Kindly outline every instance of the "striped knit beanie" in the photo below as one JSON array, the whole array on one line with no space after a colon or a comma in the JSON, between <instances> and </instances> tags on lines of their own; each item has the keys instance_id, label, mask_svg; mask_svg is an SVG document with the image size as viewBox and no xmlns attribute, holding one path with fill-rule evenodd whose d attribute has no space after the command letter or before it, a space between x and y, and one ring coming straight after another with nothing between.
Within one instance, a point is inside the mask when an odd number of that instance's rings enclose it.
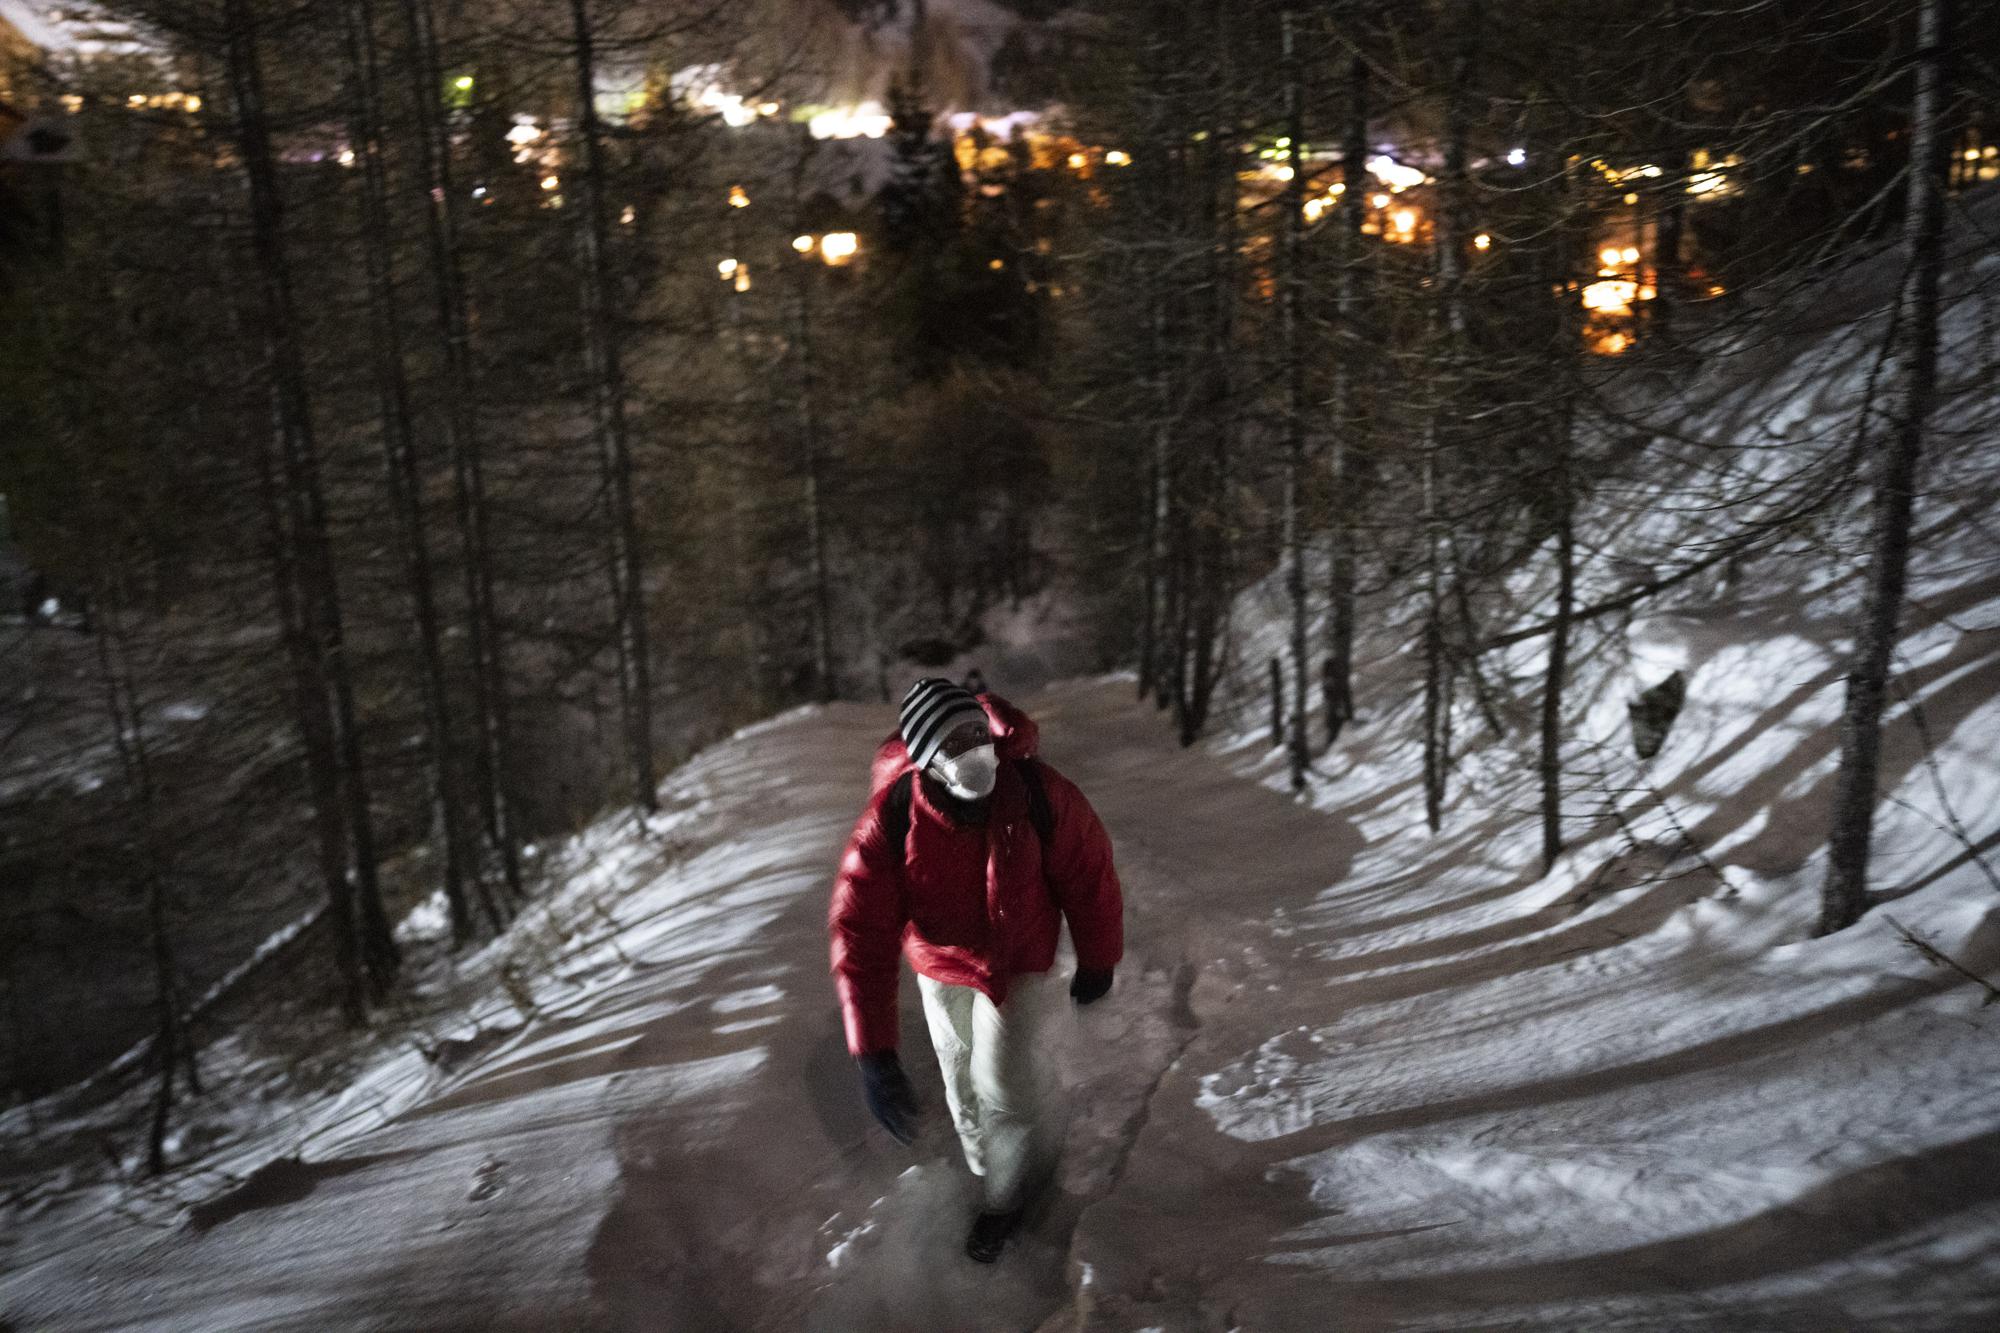
<instances>
[{"instance_id":1,"label":"striped knit beanie","mask_svg":"<svg viewBox=\"0 0 2000 1333\"><path fill-rule=\"evenodd\" d=\"M927 767L948 734L957 726L967 721L987 722L986 713L972 693L944 678L932 677L918 680L906 694L900 706L900 731L912 761L918 769Z\"/></svg>"}]
</instances>

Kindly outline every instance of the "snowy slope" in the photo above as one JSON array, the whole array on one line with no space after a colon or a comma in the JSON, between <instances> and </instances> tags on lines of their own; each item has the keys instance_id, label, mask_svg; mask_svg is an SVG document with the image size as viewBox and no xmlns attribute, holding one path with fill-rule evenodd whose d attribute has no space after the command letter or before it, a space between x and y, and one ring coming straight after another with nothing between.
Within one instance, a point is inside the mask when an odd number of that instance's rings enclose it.
<instances>
[{"instance_id":1,"label":"snowy slope","mask_svg":"<svg viewBox=\"0 0 2000 1333\"><path fill-rule=\"evenodd\" d=\"M1812 941L1858 572L1840 525L1822 519L1760 558L1706 575L1584 635L1566 756L1570 852L1540 879L1531 727L1543 645L1521 644L1496 674L1517 736L1495 744L1467 705L1444 833L1423 830L1411 641L1378 624L1362 674L1362 722L1324 763L1314 805L1357 824L1366 850L1301 901L1279 902L1259 942L1273 990L1195 995L1204 1026L1163 1084L1120 1191L1086 1215L1075 1254L1090 1279L1067 1328L1975 1328L2000 1323L2000 1016L1981 987L1906 946L1897 923L1982 975L2000 978L2000 882L1987 867L2000 837L2000 534L1993 528L2000 397L1995 380L1995 207L1958 231L1939 446L1927 474L1895 707L1886 728L1875 886L1896 899L1838 938ZM1578 526L1599 543L1582 581L1586 604L1692 560L1745 512L1714 513L1714 498L1762 487L1766 513L1786 503L1851 436L1875 372L1896 257L1883 256L1757 332L1761 344L1700 385L1632 490L1594 495ZM1662 753L1642 765L1630 753L1625 703L1676 668L1688 675L1688 701ZM1238 771L1282 783L1254 686L1233 700ZM1283 651L1282 595L1275 578L1238 606L1251 664ZM1520 623L1548 613L1553 580L1546 553L1517 579ZM1200 1215L1201 1226L1156 1235L1148 1221L1175 1209Z\"/></svg>"}]
</instances>

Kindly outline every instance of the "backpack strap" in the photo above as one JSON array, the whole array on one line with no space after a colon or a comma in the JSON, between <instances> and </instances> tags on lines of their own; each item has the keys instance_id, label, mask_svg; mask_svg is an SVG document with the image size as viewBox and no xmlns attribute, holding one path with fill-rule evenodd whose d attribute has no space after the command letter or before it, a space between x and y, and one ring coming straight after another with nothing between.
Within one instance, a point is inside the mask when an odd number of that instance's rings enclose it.
<instances>
[{"instance_id":1,"label":"backpack strap","mask_svg":"<svg viewBox=\"0 0 2000 1333\"><path fill-rule=\"evenodd\" d=\"M1017 761L1016 767L1027 789L1029 819L1045 849L1051 845L1055 829L1054 815L1040 770L1040 763L1032 758Z\"/></svg>"},{"instance_id":2,"label":"backpack strap","mask_svg":"<svg viewBox=\"0 0 2000 1333\"><path fill-rule=\"evenodd\" d=\"M906 769L891 783L883 804L880 820L884 838L897 853L900 861L905 854L911 813L912 790L915 774L915 769Z\"/></svg>"},{"instance_id":3,"label":"backpack strap","mask_svg":"<svg viewBox=\"0 0 2000 1333\"><path fill-rule=\"evenodd\" d=\"M884 799L880 819L884 838L888 845L901 851L906 845L911 816L912 793L916 769L905 769L891 784ZM1055 828L1054 816L1037 760L1016 761L1015 766L1026 788L1029 820L1045 848L1051 844Z\"/></svg>"}]
</instances>

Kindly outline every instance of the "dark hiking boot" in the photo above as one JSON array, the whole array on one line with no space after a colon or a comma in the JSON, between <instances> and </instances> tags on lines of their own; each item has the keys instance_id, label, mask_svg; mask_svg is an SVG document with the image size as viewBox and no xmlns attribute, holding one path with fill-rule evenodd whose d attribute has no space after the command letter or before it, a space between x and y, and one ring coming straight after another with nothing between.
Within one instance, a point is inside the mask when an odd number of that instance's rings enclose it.
<instances>
[{"instance_id":1,"label":"dark hiking boot","mask_svg":"<svg viewBox=\"0 0 2000 1333\"><path fill-rule=\"evenodd\" d=\"M968 1256L981 1263L993 1263L998 1259L1006 1243L1021 1222L1021 1212L1017 1209L1003 1213L983 1213L978 1216L967 1238L965 1249Z\"/></svg>"}]
</instances>

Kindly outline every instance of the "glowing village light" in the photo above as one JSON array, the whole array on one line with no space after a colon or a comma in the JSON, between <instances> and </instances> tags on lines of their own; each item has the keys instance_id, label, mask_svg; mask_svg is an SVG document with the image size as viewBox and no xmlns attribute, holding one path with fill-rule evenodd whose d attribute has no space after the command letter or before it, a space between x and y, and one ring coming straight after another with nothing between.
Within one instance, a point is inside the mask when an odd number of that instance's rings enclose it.
<instances>
[{"instance_id":1,"label":"glowing village light","mask_svg":"<svg viewBox=\"0 0 2000 1333\"><path fill-rule=\"evenodd\" d=\"M809 134L818 139L879 138L887 134L892 125L892 119L878 102L867 101L853 107L829 109L814 115L808 121Z\"/></svg>"},{"instance_id":2,"label":"glowing village light","mask_svg":"<svg viewBox=\"0 0 2000 1333\"><path fill-rule=\"evenodd\" d=\"M1394 231L1406 238L1415 232L1418 217L1413 209L1398 209L1391 215L1391 223Z\"/></svg>"},{"instance_id":3,"label":"glowing village light","mask_svg":"<svg viewBox=\"0 0 2000 1333\"><path fill-rule=\"evenodd\" d=\"M1077 152L1067 156L1067 165L1072 170L1082 170L1087 163L1087 159L1083 153Z\"/></svg>"},{"instance_id":4,"label":"glowing village light","mask_svg":"<svg viewBox=\"0 0 2000 1333\"><path fill-rule=\"evenodd\" d=\"M1527 155L1525 148L1515 147L1506 154L1506 161L1510 166L1519 167L1526 163Z\"/></svg>"},{"instance_id":5,"label":"glowing village light","mask_svg":"<svg viewBox=\"0 0 2000 1333\"><path fill-rule=\"evenodd\" d=\"M1622 251L1616 247L1607 247L1601 251L1599 257L1603 265L1607 268L1616 268L1621 261Z\"/></svg>"},{"instance_id":6,"label":"glowing village light","mask_svg":"<svg viewBox=\"0 0 2000 1333\"><path fill-rule=\"evenodd\" d=\"M1426 177L1421 170L1398 163L1386 155L1378 155L1365 161L1367 170L1393 192L1398 192L1424 183Z\"/></svg>"},{"instance_id":7,"label":"glowing village light","mask_svg":"<svg viewBox=\"0 0 2000 1333\"><path fill-rule=\"evenodd\" d=\"M741 265L735 257L721 259L717 266L719 277L725 280L731 279L738 271Z\"/></svg>"},{"instance_id":8,"label":"glowing village light","mask_svg":"<svg viewBox=\"0 0 2000 1333\"><path fill-rule=\"evenodd\" d=\"M508 131L504 137L517 148L522 148L542 137L543 131L533 120L524 118L516 122Z\"/></svg>"},{"instance_id":9,"label":"glowing village light","mask_svg":"<svg viewBox=\"0 0 2000 1333\"><path fill-rule=\"evenodd\" d=\"M468 74L457 76L453 81L453 88L460 92L470 92L475 86L474 76Z\"/></svg>"},{"instance_id":10,"label":"glowing village light","mask_svg":"<svg viewBox=\"0 0 2000 1333\"><path fill-rule=\"evenodd\" d=\"M799 235L793 239L792 246L797 253L804 254L810 253L815 245L815 239L810 235Z\"/></svg>"},{"instance_id":11,"label":"glowing village light","mask_svg":"<svg viewBox=\"0 0 2000 1333\"><path fill-rule=\"evenodd\" d=\"M1126 166L1131 164L1132 160L1131 156L1123 150L1112 149L1107 151L1104 156L1105 164L1112 166Z\"/></svg>"},{"instance_id":12,"label":"glowing village light","mask_svg":"<svg viewBox=\"0 0 2000 1333\"><path fill-rule=\"evenodd\" d=\"M546 191L553 191L559 188L560 181L558 176L552 174L544 177L540 182L540 188Z\"/></svg>"},{"instance_id":13,"label":"glowing village light","mask_svg":"<svg viewBox=\"0 0 2000 1333\"><path fill-rule=\"evenodd\" d=\"M633 225L636 221L636 209L634 205L629 204L624 206L620 216L620 223L624 225Z\"/></svg>"},{"instance_id":14,"label":"glowing village light","mask_svg":"<svg viewBox=\"0 0 2000 1333\"><path fill-rule=\"evenodd\" d=\"M740 95L727 92L717 84L711 83L694 96L693 102L699 108L712 114L719 114L726 124L733 128L741 128L755 122L759 117L759 108L746 103Z\"/></svg>"},{"instance_id":15,"label":"glowing village light","mask_svg":"<svg viewBox=\"0 0 2000 1333\"><path fill-rule=\"evenodd\" d=\"M1483 251L1490 249L1492 242L1492 237L1486 233L1479 233L1472 239L1475 249Z\"/></svg>"},{"instance_id":16,"label":"glowing village light","mask_svg":"<svg viewBox=\"0 0 2000 1333\"><path fill-rule=\"evenodd\" d=\"M1640 252L1636 246L1626 246L1620 253L1620 257L1625 263L1632 264L1638 261Z\"/></svg>"},{"instance_id":17,"label":"glowing village light","mask_svg":"<svg viewBox=\"0 0 2000 1333\"><path fill-rule=\"evenodd\" d=\"M1373 207L1379 209L1383 209L1389 206L1391 199L1389 195L1379 193L1372 196L1370 201Z\"/></svg>"},{"instance_id":18,"label":"glowing village light","mask_svg":"<svg viewBox=\"0 0 2000 1333\"><path fill-rule=\"evenodd\" d=\"M830 232L823 236L820 243L821 254L825 262L831 265L845 264L858 250L858 236L852 232Z\"/></svg>"},{"instance_id":19,"label":"glowing village light","mask_svg":"<svg viewBox=\"0 0 2000 1333\"><path fill-rule=\"evenodd\" d=\"M1617 279L1606 279L1584 286L1581 295L1582 304L1586 309L1605 314L1629 314L1631 305L1638 295L1638 283L1629 280Z\"/></svg>"}]
</instances>

